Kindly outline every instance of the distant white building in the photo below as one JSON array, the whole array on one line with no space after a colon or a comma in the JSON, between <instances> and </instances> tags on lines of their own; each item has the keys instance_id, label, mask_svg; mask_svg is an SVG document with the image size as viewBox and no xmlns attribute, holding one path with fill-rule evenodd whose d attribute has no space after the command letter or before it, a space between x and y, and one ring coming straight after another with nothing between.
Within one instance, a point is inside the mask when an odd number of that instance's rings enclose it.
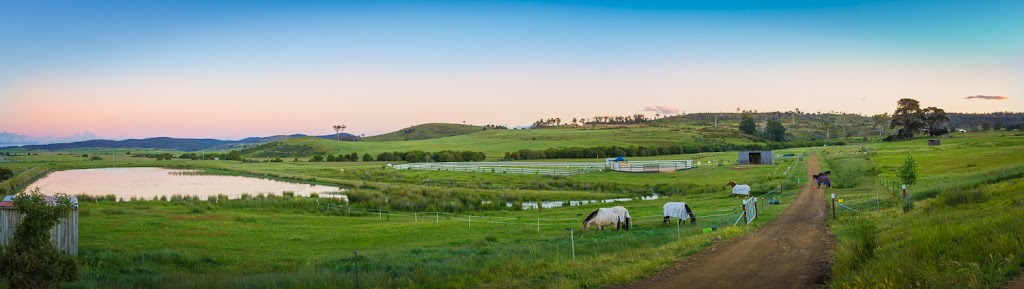
<instances>
[{"instance_id":1,"label":"distant white building","mask_svg":"<svg viewBox=\"0 0 1024 289\"><path fill-rule=\"evenodd\" d=\"M967 130L960 128L959 128L955 130L956 132L961 133L966 133L967 131Z\"/></svg>"}]
</instances>

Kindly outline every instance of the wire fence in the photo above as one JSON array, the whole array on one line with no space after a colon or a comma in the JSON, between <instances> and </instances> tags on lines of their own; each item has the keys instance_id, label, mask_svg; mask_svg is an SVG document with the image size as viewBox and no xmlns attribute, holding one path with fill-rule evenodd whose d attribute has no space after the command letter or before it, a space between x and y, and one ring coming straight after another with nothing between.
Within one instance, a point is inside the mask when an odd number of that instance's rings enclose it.
<instances>
[{"instance_id":1,"label":"wire fence","mask_svg":"<svg viewBox=\"0 0 1024 289\"><path fill-rule=\"evenodd\" d=\"M578 217L554 218L506 217L468 214L460 214L434 211L430 212L412 212L362 208L345 205L316 201L319 210L326 212L332 212L350 216L376 217L382 221L425 223L460 223L470 228L475 226L494 225L512 225L539 231L545 228L553 228L561 230L567 227L581 227L585 218L582 214ZM726 226L733 217L743 214L741 206L715 210L705 211L700 214L695 214L699 225L703 227L717 228ZM667 223L663 215L631 215L631 227L640 227L659 226L663 223ZM677 220L677 224L686 220Z\"/></svg>"}]
</instances>

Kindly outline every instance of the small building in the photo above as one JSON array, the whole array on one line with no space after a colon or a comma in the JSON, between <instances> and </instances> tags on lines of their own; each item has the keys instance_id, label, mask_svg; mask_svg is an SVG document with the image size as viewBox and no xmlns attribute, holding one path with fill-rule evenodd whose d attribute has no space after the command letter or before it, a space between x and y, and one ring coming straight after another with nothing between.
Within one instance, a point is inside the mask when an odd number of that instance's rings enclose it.
<instances>
[{"instance_id":1,"label":"small building","mask_svg":"<svg viewBox=\"0 0 1024 289\"><path fill-rule=\"evenodd\" d=\"M618 157L614 158L606 158L605 166L608 167L612 167L620 162L624 162L627 160L621 156Z\"/></svg>"},{"instance_id":2,"label":"small building","mask_svg":"<svg viewBox=\"0 0 1024 289\"><path fill-rule=\"evenodd\" d=\"M940 139L929 139L928 141L928 145L931 146L937 146L941 144L940 141Z\"/></svg>"},{"instance_id":3,"label":"small building","mask_svg":"<svg viewBox=\"0 0 1024 289\"><path fill-rule=\"evenodd\" d=\"M773 150L767 150L763 151L738 151L738 164L760 164L769 165L773 164L775 159Z\"/></svg>"},{"instance_id":4,"label":"small building","mask_svg":"<svg viewBox=\"0 0 1024 289\"><path fill-rule=\"evenodd\" d=\"M71 196L72 207L69 215L61 220L50 232L51 236L51 242L61 251L73 256L77 256L78 234L78 201L76 197ZM23 218L23 213L16 208L13 203L15 196L9 194L0 203L0 236L0 244L7 246L14 235L14 231ZM53 196L45 196L46 201L52 205L56 203L56 198Z\"/></svg>"}]
</instances>

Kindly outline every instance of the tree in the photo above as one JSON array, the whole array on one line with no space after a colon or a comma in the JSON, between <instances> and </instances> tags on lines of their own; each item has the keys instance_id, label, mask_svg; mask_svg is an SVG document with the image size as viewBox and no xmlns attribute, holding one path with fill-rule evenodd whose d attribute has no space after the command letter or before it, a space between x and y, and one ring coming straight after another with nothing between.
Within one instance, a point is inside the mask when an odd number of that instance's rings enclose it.
<instances>
[{"instance_id":1,"label":"tree","mask_svg":"<svg viewBox=\"0 0 1024 289\"><path fill-rule=\"evenodd\" d=\"M775 141L784 141L785 139L786 129L779 120L775 119L770 119L767 123L767 131L768 139Z\"/></svg>"},{"instance_id":2,"label":"tree","mask_svg":"<svg viewBox=\"0 0 1024 289\"><path fill-rule=\"evenodd\" d=\"M340 133L346 128L348 128L344 125L336 125L332 127L336 130L338 141L341 141L341 138Z\"/></svg>"},{"instance_id":3,"label":"tree","mask_svg":"<svg viewBox=\"0 0 1024 289\"><path fill-rule=\"evenodd\" d=\"M739 130L743 133L748 134L754 134L756 131L756 125L752 117L749 114L745 113L742 116L741 121L739 126Z\"/></svg>"},{"instance_id":4,"label":"tree","mask_svg":"<svg viewBox=\"0 0 1024 289\"><path fill-rule=\"evenodd\" d=\"M13 177L13 171L7 168L4 168L0 167L0 182L4 181Z\"/></svg>"},{"instance_id":5,"label":"tree","mask_svg":"<svg viewBox=\"0 0 1024 289\"><path fill-rule=\"evenodd\" d=\"M25 216L17 226L8 246L0 256L0 270L12 288L56 288L62 282L69 282L78 278L81 270L79 265L73 257L61 253L50 241L50 230L59 223L61 219L69 215L72 205L71 201L66 195L60 194L56 196L54 204L48 203L39 189L35 188L28 193L22 192L18 194L14 201L14 206Z\"/></svg>"},{"instance_id":6,"label":"tree","mask_svg":"<svg viewBox=\"0 0 1024 289\"><path fill-rule=\"evenodd\" d=\"M370 154L366 153L364 153L364 155L362 157L362 161L366 162L370 162L375 160L374 159Z\"/></svg>"},{"instance_id":7,"label":"tree","mask_svg":"<svg viewBox=\"0 0 1024 289\"><path fill-rule=\"evenodd\" d=\"M922 110L924 116L924 120L930 136L938 136L946 134L949 132L945 125L949 120L949 119L944 110L939 108L933 107L928 107Z\"/></svg>"},{"instance_id":8,"label":"tree","mask_svg":"<svg viewBox=\"0 0 1024 289\"><path fill-rule=\"evenodd\" d=\"M1003 122L1002 118L996 117L993 121L993 127L992 125L993 130L997 130L997 131L1003 128Z\"/></svg>"},{"instance_id":9,"label":"tree","mask_svg":"<svg viewBox=\"0 0 1024 289\"><path fill-rule=\"evenodd\" d=\"M917 100L906 98L897 101L897 108L892 116L892 120L890 124L890 128L899 128L895 137L897 139L911 139L916 131L918 131L925 127L924 117L923 113Z\"/></svg>"},{"instance_id":10,"label":"tree","mask_svg":"<svg viewBox=\"0 0 1024 289\"><path fill-rule=\"evenodd\" d=\"M241 153L237 150L232 150L226 155L225 159L228 160L242 160L241 155ZM168 160L170 159L168 156Z\"/></svg>"},{"instance_id":11,"label":"tree","mask_svg":"<svg viewBox=\"0 0 1024 289\"><path fill-rule=\"evenodd\" d=\"M890 120L891 119L887 112L882 114L877 114L872 116L872 120L874 124L874 125L878 126L879 130L879 135L880 137L883 133L883 129L884 127Z\"/></svg>"},{"instance_id":12,"label":"tree","mask_svg":"<svg viewBox=\"0 0 1024 289\"><path fill-rule=\"evenodd\" d=\"M897 174L900 179L902 183L908 186L908 191L912 190L912 185L916 184L917 177L916 168L916 163L912 155L906 159L904 164L900 168ZM909 194L910 197L908 199L908 194L904 193L904 211L909 211L912 207L912 193Z\"/></svg>"}]
</instances>

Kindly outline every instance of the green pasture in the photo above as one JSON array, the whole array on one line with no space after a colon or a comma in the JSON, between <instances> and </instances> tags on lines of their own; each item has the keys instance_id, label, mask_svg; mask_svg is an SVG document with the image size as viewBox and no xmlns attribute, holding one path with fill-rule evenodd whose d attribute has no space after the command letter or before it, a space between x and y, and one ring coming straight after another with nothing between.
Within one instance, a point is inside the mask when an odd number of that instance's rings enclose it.
<instances>
[{"instance_id":1,"label":"green pasture","mask_svg":"<svg viewBox=\"0 0 1024 289\"><path fill-rule=\"evenodd\" d=\"M526 149L542 149L564 147L635 146L665 146L681 144L725 143L732 144L750 144L755 142L739 134L734 130L716 129L705 131L694 129L682 129L651 126L641 127L601 127L592 129L588 127L573 127L520 130L497 130L491 129L470 134L431 139L404 141L382 141L342 142L316 138L300 138L283 141L289 147L282 150L300 150L317 154L356 152L360 154L368 153L374 156L382 152L435 151L445 150L466 151L483 151L489 160L497 160L504 157L504 153ZM251 155L260 155L256 149Z\"/></svg>"},{"instance_id":2,"label":"green pasture","mask_svg":"<svg viewBox=\"0 0 1024 289\"><path fill-rule=\"evenodd\" d=\"M429 190L466 194L517 196L514 202L561 200L598 200L660 193L663 198L534 210L509 209L459 212L454 215L419 211L376 210L368 205L349 207L334 202L331 209L310 199L278 197L212 201L175 198L170 202L152 201L122 202L84 200L80 207L80 258L86 270L83 279L69 288L324 288L353 287L356 272L351 254L359 251L361 285L370 288L439 288L462 287L499 288L580 288L622 283L655 273L659 269L714 242L744 234L777 217L793 198L792 189L769 196L782 199L782 205L766 206L763 216L749 226L728 227L737 220L740 200L732 196L724 183L732 178L755 185L755 196L806 173L806 166L793 160L780 161L776 166L711 165L673 173L638 174L603 172L591 176L561 177L383 170L383 163L310 163L306 162L244 163L233 161L157 160L124 156L94 160L65 154L43 153L38 155L12 157L21 168L41 167L48 171L84 168L142 166L203 169L214 172L351 186L354 194L377 194L429 186L418 179L431 179ZM625 205L634 217L635 227L628 232L601 231L575 232L577 261L573 261L568 229L582 230L582 219L597 207ZM667 201L686 201L695 209L699 225L661 225L661 206ZM725 159L729 153L674 156L670 159ZM699 229L712 227L717 231L705 234ZM794 167L788 177L781 174L790 166ZM659 191L673 188L686 189L676 192ZM482 183L505 187L484 187Z\"/></svg>"},{"instance_id":3,"label":"green pasture","mask_svg":"<svg viewBox=\"0 0 1024 289\"><path fill-rule=\"evenodd\" d=\"M1001 288L1005 282L1019 274L1024 266L1024 225L1024 189L1022 181L1024 155L1019 153L1024 146L1024 138L1004 132L986 133L958 134L953 138L943 138L940 146L928 146L926 139L833 148L823 152L822 166L832 170L833 189L826 190L842 198L849 209L839 206L836 220L831 220L830 225L839 242L836 249L831 288ZM895 172L910 154L915 158L919 174L918 184L911 187L910 194L914 196L914 208L906 213L901 207L901 193Z\"/></svg>"},{"instance_id":4,"label":"green pasture","mask_svg":"<svg viewBox=\"0 0 1024 289\"><path fill-rule=\"evenodd\" d=\"M195 288L307 287L320 288L352 287L355 272L352 254L360 252L360 278L366 288L531 287L578 288L625 282L656 272L662 267L717 240L738 236L776 217L792 199L792 193L777 194L784 204L765 207L763 218L749 226L727 227L738 219L738 198L713 194L664 198L653 201L631 201L558 208L451 215L428 212L376 212L357 209L350 215L344 206L328 209L307 199L256 199L215 202L167 202L149 201L120 203L100 201L80 205L80 257L87 270L83 279L70 288L190 287ZM581 219L595 209L614 205L626 206L635 220L630 231L582 231ZM666 201L687 201L697 213L699 225L661 225L661 205ZM575 229L576 258L573 262L569 228ZM713 226L717 230L706 235L699 229Z\"/></svg>"}]
</instances>

